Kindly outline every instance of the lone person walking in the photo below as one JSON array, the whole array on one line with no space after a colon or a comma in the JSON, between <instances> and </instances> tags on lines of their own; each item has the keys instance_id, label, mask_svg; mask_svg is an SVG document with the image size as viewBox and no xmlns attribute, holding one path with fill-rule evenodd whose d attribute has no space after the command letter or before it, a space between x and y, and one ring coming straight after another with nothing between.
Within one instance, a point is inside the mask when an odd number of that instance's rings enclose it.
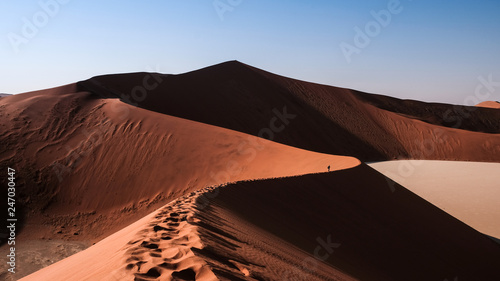
<instances>
[{"instance_id":1,"label":"lone person walking","mask_svg":"<svg viewBox=\"0 0 500 281\"><path fill-rule=\"evenodd\" d=\"M328 168L328 173L330 170L330 165L326 168Z\"/></svg>"}]
</instances>

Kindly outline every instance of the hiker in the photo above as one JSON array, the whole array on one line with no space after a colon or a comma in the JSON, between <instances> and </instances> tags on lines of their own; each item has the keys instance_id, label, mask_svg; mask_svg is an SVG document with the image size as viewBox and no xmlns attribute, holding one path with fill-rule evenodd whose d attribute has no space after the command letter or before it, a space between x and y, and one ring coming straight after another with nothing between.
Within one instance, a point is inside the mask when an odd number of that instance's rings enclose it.
<instances>
[{"instance_id":1,"label":"hiker","mask_svg":"<svg viewBox=\"0 0 500 281\"><path fill-rule=\"evenodd\" d=\"M328 173L330 170L330 165L326 168L328 168Z\"/></svg>"}]
</instances>

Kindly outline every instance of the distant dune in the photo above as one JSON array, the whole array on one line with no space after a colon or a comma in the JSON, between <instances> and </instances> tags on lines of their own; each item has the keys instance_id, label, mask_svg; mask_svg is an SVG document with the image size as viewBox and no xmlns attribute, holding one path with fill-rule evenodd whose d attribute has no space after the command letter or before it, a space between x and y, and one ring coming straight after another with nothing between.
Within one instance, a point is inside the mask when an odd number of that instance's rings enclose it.
<instances>
[{"instance_id":1,"label":"distant dune","mask_svg":"<svg viewBox=\"0 0 500 281\"><path fill-rule=\"evenodd\" d=\"M96 243L88 249L47 267L48 260L54 261L64 256L26 259L30 267L15 277L22 277L36 268L45 267L24 280L239 280L312 280L455 280L499 280L500 245L365 165L361 161L401 159L431 159L500 162L500 111L488 108L470 107L402 100L286 78L233 61L178 75L135 73L100 76L61 87L0 98L0 169L15 168L19 222L18 241L36 242L51 241L46 247L72 240L78 246ZM0 269L0 279L14 280L4 269L5 263ZM7 186L6 179L0 176L0 185ZM35 257L50 252L36 250ZM330 248L315 250L326 243Z\"/></svg>"},{"instance_id":2,"label":"distant dune","mask_svg":"<svg viewBox=\"0 0 500 281\"><path fill-rule=\"evenodd\" d=\"M500 107L500 102L496 101L484 101L486 102L482 102L476 105L478 107L490 108L499 109Z\"/></svg>"},{"instance_id":3,"label":"distant dune","mask_svg":"<svg viewBox=\"0 0 500 281\"><path fill-rule=\"evenodd\" d=\"M10 94L8 94L0 93L0 98L10 96Z\"/></svg>"}]
</instances>

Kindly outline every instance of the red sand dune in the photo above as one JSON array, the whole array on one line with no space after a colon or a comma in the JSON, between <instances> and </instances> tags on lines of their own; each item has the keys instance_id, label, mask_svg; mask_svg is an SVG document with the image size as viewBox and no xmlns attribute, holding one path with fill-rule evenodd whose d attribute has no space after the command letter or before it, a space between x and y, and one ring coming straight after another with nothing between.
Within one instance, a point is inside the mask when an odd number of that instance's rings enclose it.
<instances>
[{"instance_id":1,"label":"red sand dune","mask_svg":"<svg viewBox=\"0 0 500 281\"><path fill-rule=\"evenodd\" d=\"M357 167L335 172L276 179L241 182L216 189L197 192L178 199L134 224L82 252L30 275L23 280L53 280L59 278L66 280L172 280L248 280L455 280L500 280L500 245L454 218L363 164ZM95 262L96 257L100 257L100 263Z\"/></svg>"},{"instance_id":2,"label":"red sand dune","mask_svg":"<svg viewBox=\"0 0 500 281\"><path fill-rule=\"evenodd\" d=\"M90 90L106 97L119 97L125 101L147 109L267 138L270 135L260 130L269 126L269 121L274 115L273 109L283 113L286 105L286 113L297 116L287 127L286 132L274 135L274 141L310 150L332 154L355 156L363 161L386 160L400 158L450 160L500 161L500 137L491 133L499 133L500 129L495 121L500 119L500 112L483 108L408 101L329 86L305 82L276 75L238 62L233 61L178 75L169 75L138 73L100 76L78 83L81 89ZM146 95L140 90L148 88ZM483 142L483 138L488 138L488 142ZM433 148L428 148L431 141Z\"/></svg>"},{"instance_id":3,"label":"red sand dune","mask_svg":"<svg viewBox=\"0 0 500 281\"><path fill-rule=\"evenodd\" d=\"M263 181L238 183L222 188L209 206L214 208L200 209L198 215L201 221L209 225L200 224L202 244L212 245L213 249L202 250L200 255L210 258L214 252L236 260L239 255L243 265L246 260L255 262L250 253L243 250L258 244L245 245L245 241L240 241L218 230L222 229L240 239L243 235L233 224L245 225L249 223L274 235L299 248L311 256L316 252L318 257L325 258L326 264L359 280L452 280L457 276L461 280L500 280L500 245L412 193L398 185L387 185L391 181L364 164L357 167L337 172ZM262 261L254 265L247 266L248 270L268 274L264 279L279 280L280 272L273 272L273 266ZM229 265L215 261L212 267L224 271L236 272ZM232 215L228 221L216 219L221 210ZM331 242L328 250L318 239ZM206 206L205 200L199 200L200 206ZM234 242L241 250L230 247ZM220 238L226 243L218 243Z\"/></svg>"},{"instance_id":4,"label":"red sand dune","mask_svg":"<svg viewBox=\"0 0 500 281\"><path fill-rule=\"evenodd\" d=\"M287 176L327 170L329 164L332 169L350 167L360 163L356 158L328 155L306 151L275 143L237 132L149 111L125 104L115 99L101 99L87 92L76 92L73 84L61 88L13 96L0 100L1 113L0 122L2 146L0 151L1 169L11 166L18 171L18 185L26 188L20 189L19 202L27 212L27 230L20 233L34 238L89 239L94 240L103 238L167 202L192 191L208 186L241 180Z\"/></svg>"},{"instance_id":5,"label":"red sand dune","mask_svg":"<svg viewBox=\"0 0 500 281\"><path fill-rule=\"evenodd\" d=\"M500 107L500 102L496 101L485 101L475 105L478 107L491 108L495 109L499 109Z\"/></svg>"}]
</instances>

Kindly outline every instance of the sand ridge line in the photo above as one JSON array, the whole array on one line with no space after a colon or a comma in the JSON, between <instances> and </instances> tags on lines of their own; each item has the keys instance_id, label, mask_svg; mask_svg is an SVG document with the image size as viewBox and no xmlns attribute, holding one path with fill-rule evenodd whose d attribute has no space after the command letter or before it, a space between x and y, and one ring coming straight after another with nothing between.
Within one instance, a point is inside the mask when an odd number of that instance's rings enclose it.
<instances>
[{"instance_id":1,"label":"sand ridge line","mask_svg":"<svg viewBox=\"0 0 500 281\"><path fill-rule=\"evenodd\" d=\"M196 209L196 198L215 187L208 187L172 201L160 209L154 218L148 225L148 227L138 232L136 237L125 246L125 270L129 276L133 275L135 280L219 280L204 260L193 253L192 248L200 249L204 247L199 236L194 216Z\"/></svg>"},{"instance_id":2,"label":"sand ridge line","mask_svg":"<svg viewBox=\"0 0 500 281\"><path fill-rule=\"evenodd\" d=\"M133 275L137 281L150 280L218 280L208 263L201 257L194 254L205 247L201 241L198 224L200 220L194 217L201 208L210 201L213 195L205 197L205 195L231 184L242 182L253 181L262 179L235 181L216 186L210 186L177 198L158 210L153 220L148 223L148 227L137 232L137 236L124 247L125 255L125 270L128 275ZM298 177L309 174L318 174L327 172L317 172L288 176L267 178L271 180Z\"/></svg>"}]
</instances>

